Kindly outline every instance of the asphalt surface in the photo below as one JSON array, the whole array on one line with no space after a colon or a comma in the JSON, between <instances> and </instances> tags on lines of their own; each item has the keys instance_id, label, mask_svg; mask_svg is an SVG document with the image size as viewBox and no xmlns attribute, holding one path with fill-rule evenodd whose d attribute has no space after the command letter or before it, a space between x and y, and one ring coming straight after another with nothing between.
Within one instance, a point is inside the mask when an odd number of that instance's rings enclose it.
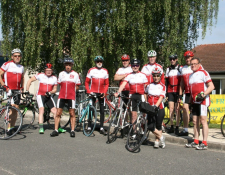
<instances>
[{"instance_id":1,"label":"asphalt surface","mask_svg":"<svg viewBox=\"0 0 225 175\"><path fill-rule=\"evenodd\" d=\"M0 140L1 144L0 155L0 175L17 175L31 174L35 175L48 174L60 175L69 174L113 174L130 174L128 175L137 174L206 174L224 174L225 170L225 152L210 150L198 151L194 149L186 148L178 144L172 144L168 142L165 149L154 149L150 140L147 145L142 145L140 149L137 153L128 152L125 148L126 139L118 138L114 143L106 144L107 136L100 135L97 130L94 132L96 136L87 137L81 132L76 132L76 138L70 138L69 132L60 134L58 137L51 138L50 134L53 130L46 129L44 135L39 135L37 125L35 125L35 128L27 130L17 135L9 140Z\"/></svg>"}]
</instances>

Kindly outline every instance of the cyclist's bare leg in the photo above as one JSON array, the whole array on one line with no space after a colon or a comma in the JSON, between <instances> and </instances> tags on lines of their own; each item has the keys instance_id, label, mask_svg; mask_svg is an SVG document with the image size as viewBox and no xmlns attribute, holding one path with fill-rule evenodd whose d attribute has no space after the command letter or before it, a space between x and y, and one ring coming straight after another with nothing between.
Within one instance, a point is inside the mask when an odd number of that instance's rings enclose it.
<instances>
[{"instance_id":1,"label":"cyclist's bare leg","mask_svg":"<svg viewBox=\"0 0 225 175\"><path fill-rule=\"evenodd\" d=\"M169 106L169 111L170 121L170 125L173 125L173 121L174 111L174 102L170 101L168 102Z\"/></svg>"},{"instance_id":2,"label":"cyclist's bare leg","mask_svg":"<svg viewBox=\"0 0 225 175\"><path fill-rule=\"evenodd\" d=\"M154 132L152 133L156 136L155 141L158 142L159 142L160 137L161 139L162 134L162 130L160 130L160 131L155 128Z\"/></svg>"},{"instance_id":3,"label":"cyclist's bare leg","mask_svg":"<svg viewBox=\"0 0 225 175\"><path fill-rule=\"evenodd\" d=\"M184 128L188 128L189 120L189 104L185 103L183 105L183 118Z\"/></svg>"},{"instance_id":4,"label":"cyclist's bare leg","mask_svg":"<svg viewBox=\"0 0 225 175\"><path fill-rule=\"evenodd\" d=\"M180 105L178 108L178 103L175 103L176 115L176 126L179 126L180 120Z\"/></svg>"},{"instance_id":5,"label":"cyclist's bare leg","mask_svg":"<svg viewBox=\"0 0 225 175\"><path fill-rule=\"evenodd\" d=\"M194 129L193 127L194 131L194 139L199 140L199 129L198 131L199 125L199 117L198 117L195 115L193 115L193 125Z\"/></svg>"},{"instance_id":6,"label":"cyclist's bare leg","mask_svg":"<svg viewBox=\"0 0 225 175\"><path fill-rule=\"evenodd\" d=\"M40 107L39 110L39 116L38 114L39 118L39 124L43 124L43 117L44 111L44 107Z\"/></svg>"},{"instance_id":7,"label":"cyclist's bare leg","mask_svg":"<svg viewBox=\"0 0 225 175\"><path fill-rule=\"evenodd\" d=\"M8 129L15 126L15 124L17 117L17 111L13 109L12 108L12 112L9 114L9 118L10 120L8 125ZM15 104L12 104L12 106L17 107L15 108L19 109L19 106Z\"/></svg>"},{"instance_id":8,"label":"cyclist's bare leg","mask_svg":"<svg viewBox=\"0 0 225 175\"><path fill-rule=\"evenodd\" d=\"M60 120L61 114L62 116L63 109L61 108L57 108L57 111L55 119L55 130L58 130Z\"/></svg>"},{"instance_id":9,"label":"cyclist's bare leg","mask_svg":"<svg viewBox=\"0 0 225 175\"><path fill-rule=\"evenodd\" d=\"M136 121L137 117L137 111L132 111L132 121L131 119L132 124ZM134 127L134 126L133 125L133 127Z\"/></svg>"},{"instance_id":10,"label":"cyclist's bare leg","mask_svg":"<svg viewBox=\"0 0 225 175\"><path fill-rule=\"evenodd\" d=\"M53 107L51 110L51 111L53 114L54 119L55 119L57 111L56 107Z\"/></svg>"},{"instance_id":11,"label":"cyclist's bare leg","mask_svg":"<svg viewBox=\"0 0 225 175\"><path fill-rule=\"evenodd\" d=\"M69 109L70 118L71 126L71 130L74 131L76 123L75 113L75 109Z\"/></svg>"},{"instance_id":12,"label":"cyclist's bare leg","mask_svg":"<svg viewBox=\"0 0 225 175\"><path fill-rule=\"evenodd\" d=\"M200 120L203 128L202 131L203 137L203 141L207 141L208 133L208 127L207 120L207 116L200 116Z\"/></svg>"}]
</instances>

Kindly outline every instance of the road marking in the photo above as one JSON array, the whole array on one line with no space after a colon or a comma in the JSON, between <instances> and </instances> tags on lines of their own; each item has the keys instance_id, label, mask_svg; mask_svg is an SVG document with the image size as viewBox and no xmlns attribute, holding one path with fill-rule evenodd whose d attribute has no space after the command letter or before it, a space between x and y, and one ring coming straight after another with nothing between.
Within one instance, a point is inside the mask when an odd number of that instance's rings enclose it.
<instances>
[{"instance_id":1,"label":"road marking","mask_svg":"<svg viewBox=\"0 0 225 175\"><path fill-rule=\"evenodd\" d=\"M8 174L15 175L17 175L12 172L4 169L5 168L0 167L0 171L1 170L8 173Z\"/></svg>"}]
</instances>

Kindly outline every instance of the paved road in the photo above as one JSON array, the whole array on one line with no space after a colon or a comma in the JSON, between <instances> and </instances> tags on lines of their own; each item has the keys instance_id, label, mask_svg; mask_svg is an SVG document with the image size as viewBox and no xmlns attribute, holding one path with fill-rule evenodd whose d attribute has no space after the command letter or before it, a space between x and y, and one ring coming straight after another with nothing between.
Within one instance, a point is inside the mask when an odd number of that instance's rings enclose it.
<instances>
[{"instance_id":1,"label":"paved road","mask_svg":"<svg viewBox=\"0 0 225 175\"><path fill-rule=\"evenodd\" d=\"M142 145L139 153L130 153L125 148L125 139L117 139L113 144L106 144L106 138L95 131L95 137L86 137L80 132L76 134L76 138L70 138L68 133L60 134L58 137L50 138L51 130L46 130L44 135L38 135L38 129L30 129L9 140L0 140L1 149L0 150L0 175L12 175L16 174L20 175L29 174L39 175L44 174L57 174L61 175L68 174L89 174L87 175L96 174L116 174L130 174L177 174L224 174L225 170L225 153L211 150L203 151L197 151L193 149L188 149L181 146L171 144L167 144L165 149L160 149L156 150L150 145Z\"/></svg>"}]
</instances>

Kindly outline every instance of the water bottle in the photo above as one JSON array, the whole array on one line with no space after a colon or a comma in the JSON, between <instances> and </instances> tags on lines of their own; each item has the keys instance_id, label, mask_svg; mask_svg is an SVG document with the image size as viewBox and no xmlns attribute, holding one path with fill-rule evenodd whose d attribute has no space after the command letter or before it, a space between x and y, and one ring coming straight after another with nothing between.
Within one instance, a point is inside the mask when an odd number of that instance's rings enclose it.
<instances>
[{"instance_id":1,"label":"water bottle","mask_svg":"<svg viewBox=\"0 0 225 175\"><path fill-rule=\"evenodd\" d=\"M81 114L82 117L84 113L86 108L83 108Z\"/></svg>"}]
</instances>

